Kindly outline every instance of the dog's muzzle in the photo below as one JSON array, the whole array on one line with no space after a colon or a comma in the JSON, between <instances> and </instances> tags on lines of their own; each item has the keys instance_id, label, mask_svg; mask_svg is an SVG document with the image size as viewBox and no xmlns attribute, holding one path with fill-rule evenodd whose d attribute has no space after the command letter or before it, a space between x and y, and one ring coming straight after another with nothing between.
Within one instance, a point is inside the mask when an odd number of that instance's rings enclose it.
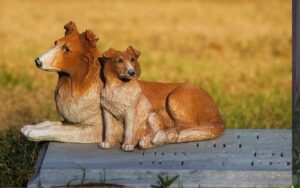
<instances>
[{"instance_id":1,"label":"dog's muzzle","mask_svg":"<svg viewBox=\"0 0 300 188\"><path fill-rule=\"evenodd\" d=\"M43 67L42 66L42 62L39 57L35 59L36 66L39 68Z\"/></svg>"}]
</instances>

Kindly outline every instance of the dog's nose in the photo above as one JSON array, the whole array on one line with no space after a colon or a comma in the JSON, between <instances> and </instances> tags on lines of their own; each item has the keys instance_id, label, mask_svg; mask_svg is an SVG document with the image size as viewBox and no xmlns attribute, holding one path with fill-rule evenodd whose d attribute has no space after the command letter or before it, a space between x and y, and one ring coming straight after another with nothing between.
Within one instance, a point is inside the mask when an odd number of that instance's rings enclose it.
<instances>
[{"instance_id":1,"label":"dog's nose","mask_svg":"<svg viewBox=\"0 0 300 188\"><path fill-rule=\"evenodd\" d=\"M134 76L136 72L135 71L134 69L130 69L129 68L128 73L130 76Z\"/></svg>"},{"instance_id":2,"label":"dog's nose","mask_svg":"<svg viewBox=\"0 0 300 188\"><path fill-rule=\"evenodd\" d=\"M39 68L42 67L42 62L39 58L39 57L35 59L36 66Z\"/></svg>"}]
</instances>

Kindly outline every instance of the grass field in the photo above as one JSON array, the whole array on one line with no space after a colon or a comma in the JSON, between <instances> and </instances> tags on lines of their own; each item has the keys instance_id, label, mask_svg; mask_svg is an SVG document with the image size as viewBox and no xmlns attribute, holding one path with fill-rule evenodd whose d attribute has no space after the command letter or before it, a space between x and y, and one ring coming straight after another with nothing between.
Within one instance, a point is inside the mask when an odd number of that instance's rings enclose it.
<instances>
[{"instance_id":1,"label":"grass field","mask_svg":"<svg viewBox=\"0 0 300 188\"><path fill-rule=\"evenodd\" d=\"M229 128L291 128L291 122L291 11L291 0L277 0L267 1L255 0L243 1L239 0L159 1L140 1L136 0L122 1L58 1L31 1L2 0L0 4L0 102L0 130L6 131L11 127L19 128L25 124L30 124L46 120L56 120L61 119L56 112L53 93L57 79L57 74L44 72L36 68L33 62L35 58L51 48L55 40L63 36L63 25L71 20L76 22L79 30L92 29L99 37L98 48L102 51L110 47L125 49L130 44L141 51L142 79L147 80L167 82L189 82L202 87L210 93L217 102ZM4 145L9 143L6 138L1 140Z\"/></svg>"}]
</instances>

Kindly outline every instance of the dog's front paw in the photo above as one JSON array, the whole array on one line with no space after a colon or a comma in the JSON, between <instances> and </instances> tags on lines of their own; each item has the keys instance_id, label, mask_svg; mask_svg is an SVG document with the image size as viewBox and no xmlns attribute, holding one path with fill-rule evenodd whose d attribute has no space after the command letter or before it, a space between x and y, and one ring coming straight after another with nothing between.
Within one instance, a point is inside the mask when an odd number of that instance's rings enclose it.
<instances>
[{"instance_id":1,"label":"dog's front paw","mask_svg":"<svg viewBox=\"0 0 300 188\"><path fill-rule=\"evenodd\" d=\"M109 142L105 141L106 142L103 142L99 144L100 148L104 149L108 149L111 148L111 144Z\"/></svg>"},{"instance_id":2,"label":"dog's front paw","mask_svg":"<svg viewBox=\"0 0 300 188\"><path fill-rule=\"evenodd\" d=\"M22 133L28 140L33 141L40 141L44 139L45 139L49 138L47 137L47 129L45 130L39 127L37 127L34 125L28 125L24 126L21 130Z\"/></svg>"},{"instance_id":3,"label":"dog's front paw","mask_svg":"<svg viewBox=\"0 0 300 188\"><path fill-rule=\"evenodd\" d=\"M125 151L133 151L134 149L134 145L132 144L125 144L125 142L122 146L122 149Z\"/></svg>"},{"instance_id":4,"label":"dog's front paw","mask_svg":"<svg viewBox=\"0 0 300 188\"><path fill-rule=\"evenodd\" d=\"M32 125L28 125L24 126L21 130L22 133L25 137L30 138L29 135L30 132L32 128Z\"/></svg>"}]
</instances>

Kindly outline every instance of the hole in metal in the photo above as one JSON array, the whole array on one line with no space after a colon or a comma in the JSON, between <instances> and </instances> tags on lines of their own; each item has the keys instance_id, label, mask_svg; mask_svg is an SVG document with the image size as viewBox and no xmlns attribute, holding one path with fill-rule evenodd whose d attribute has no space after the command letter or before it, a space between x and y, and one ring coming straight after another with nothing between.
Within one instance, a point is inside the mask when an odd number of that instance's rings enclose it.
<instances>
[{"instance_id":1,"label":"hole in metal","mask_svg":"<svg viewBox=\"0 0 300 188\"><path fill-rule=\"evenodd\" d=\"M270 167L272 164L272 162L269 162Z\"/></svg>"},{"instance_id":2,"label":"hole in metal","mask_svg":"<svg viewBox=\"0 0 300 188\"><path fill-rule=\"evenodd\" d=\"M291 165L290 164L290 162L287 162L287 166Z\"/></svg>"},{"instance_id":3,"label":"hole in metal","mask_svg":"<svg viewBox=\"0 0 300 188\"><path fill-rule=\"evenodd\" d=\"M155 164L155 161L152 161L152 164Z\"/></svg>"},{"instance_id":4,"label":"hole in metal","mask_svg":"<svg viewBox=\"0 0 300 188\"><path fill-rule=\"evenodd\" d=\"M226 146L226 144L223 144L223 148L227 147Z\"/></svg>"},{"instance_id":5,"label":"hole in metal","mask_svg":"<svg viewBox=\"0 0 300 188\"><path fill-rule=\"evenodd\" d=\"M163 164L161 163L163 162L159 162L159 165Z\"/></svg>"},{"instance_id":6,"label":"hole in metal","mask_svg":"<svg viewBox=\"0 0 300 188\"><path fill-rule=\"evenodd\" d=\"M256 138L259 139L260 138L258 134Z\"/></svg>"},{"instance_id":7,"label":"hole in metal","mask_svg":"<svg viewBox=\"0 0 300 188\"><path fill-rule=\"evenodd\" d=\"M215 149L216 145L216 144L214 144L213 146Z\"/></svg>"},{"instance_id":8,"label":"hole in metal","mask_svg":"<svg viewBox=\"0 0 300 188\"><path fill-rule=\"evenodd\" d=\"M164 155L164 152L162 152L161 155Z\"/></svg>"},{"instance_id":9,"label":"hole in metal","mask_svg":"<svg viewBox=\"0 0 300 188\"><path fill-rule=\"evenodd\" d=\"M254 157L258 156L257 155L256 151L254 154Z\"/></svg>"},{"instance_id":10,"label":"hole in metal","mask_svg":"<svg viewBox=\"0 0 300 188\"><path fill-rule=\"evenodd\" d=\"M272 153L272 156L275 156L275 153Z\"/></svg>"},{"instance_id":11,"label":"hole in metal","mask_svg":"<svg viewBox=\"0 0 300 188\"><path fill-rule=\"evenodd\" d=\"M254 166L254 162L252 160L251 165L252 166Z\"/></svg>"},{"instance_id":12,"label":"hole in metal","mask_svg":"<svg viewBox=\"0 0 300 188\"><path fill-rule=\"evenodd\" d=\"M284 156L282 151L280 155L282 158Z\"/></svg>"},{"instance_id":13,"label":"hole in metal","mask_svg":"<svg viewBox=\"0 0 300 188\"><path fill-rule=\"evenodd\" d=\"M139 164L142 165L142 161L140 161Z\"/></svg>"},{"instance_id":14,"label":"hole in metal","mask_svg":"<svg viewBox=\"0 0 300 188\"><path fill-rule=\"evenodd\" d=\"M240 135L239 136L238 134L237 139L240 139Z\"/></svg>"},{"instance_id":15,"label":"hole in metal","mask_svg":"<svg viewBox=\"0 0 300 188\"><path fill-rule=\"evenodd\" d=\"M184 161L181 161L181 165L184 165Z\"/></svg>"},{"instance_id":16,"label":"hole in metal","mask_svg":"<svg viewBox=\"0 0 300 188\"><path fill-rule=\"evenodd\" d=\"M242 148L242 144L239 144L239 148Z\"/></svg>"},{"instance_id":17,"label":"hole in metal","mask_svg":"<svg viewBox=\"0 0 300 188\"><path fill-rule=\"evenodd\" d=\"M155 157L156 156L156 152L154 152Z\"/></svg>"},{"instance_id":18,"label":"hole in metal","mask_svg":"<svg viewBox=\"0 0 300 188\"><path fill-rule=\"evenodd\" d=\"M178 153L174 152L174 156L175 155Z\"/></svg>"},{"instance_id":19,"label":"hole in metal","mask_svg":"<svg viewBox=\"0 0 300 188\"><path fill-rule=\"evenodd\" d=\"M199 144L197 142L196 147L199 147Z\"/></svg>"}]
</instances>

